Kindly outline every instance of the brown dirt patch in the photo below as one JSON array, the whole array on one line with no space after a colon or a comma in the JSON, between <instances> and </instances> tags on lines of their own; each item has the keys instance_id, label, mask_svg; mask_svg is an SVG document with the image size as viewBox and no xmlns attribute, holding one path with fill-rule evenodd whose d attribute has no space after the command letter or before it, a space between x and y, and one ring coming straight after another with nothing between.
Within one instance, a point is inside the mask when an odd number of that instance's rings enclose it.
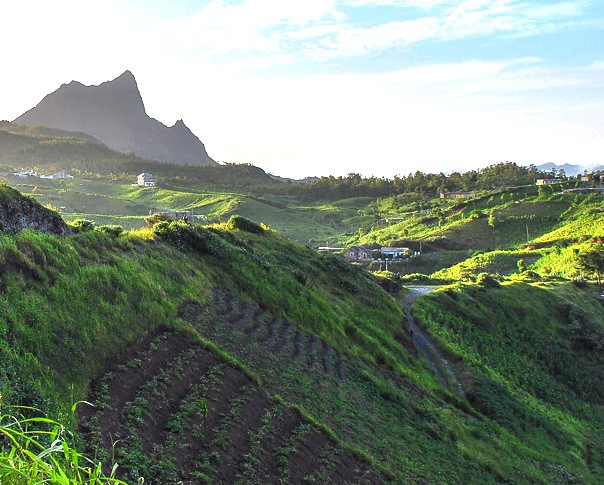
<instances>
[{"instance_id":1,"label":"brown dirt patch","mask_svg":"<svg viewBox=\"0 0 604 485\"><path fill-rule=\"evenodd\" d=\"M301 483L306 477L325 478L331 483L355 483L368 474L378 482L366 463L341 450L326 434L303 420L298 413L285 405L276 402L247 376L183 335L160 329L150 334L131 346L118 358L108 364L91 385L90 401L98 407L81 407L80 412L80 431L91 445L90 453L99 455L104 451L108 469L111 465L111 456L117 456L124 478L131 481L142 475L149 484L203 483L206 479L214 483L281 483L284 478L289 483ZM343 373L343 358L322 342L298 330L301 353L312 355L319 367L319 357L327 374L331 368ZM259 333L276 340L280 331L287 327L278 319L260 312L239 311L244 305L223 299L225 313L229 308L233 315L246 314L241 326L260 323ZM189 301L178 314L185 318L202 315L204 308Z\"/></svg>"}]
</instances>

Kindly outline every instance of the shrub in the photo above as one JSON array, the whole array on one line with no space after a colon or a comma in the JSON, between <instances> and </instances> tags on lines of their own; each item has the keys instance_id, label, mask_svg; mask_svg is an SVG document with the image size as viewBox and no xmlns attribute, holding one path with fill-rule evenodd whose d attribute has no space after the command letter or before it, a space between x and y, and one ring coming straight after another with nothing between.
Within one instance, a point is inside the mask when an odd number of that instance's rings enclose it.
<instances>
[{"instance_id":1,"label":"shrub","mask_svg":"<svg viewBox=\"0 0 604 485\"><path fill-rule=\"evenodd\" d=\"M478 284L487 288L499 288L500 286L499 282L497 280L494 276L487 273L481 273L477 276L477 280L476 280Z\"/></svg>"},{"instance_id":2,"label":"shrub","mask_svg":"<svg viewBox=\"0 0 604 485\"><path fill-rule=\"evenodd\" d=\"M519 259L517 262L517 266L519 274L520 273L522 273L526 271L526 267L525 263L523 259Z\"/></svg>"},{"instance_id":3,"label":"shrub","mask_svg":"<svg viewBox=\"0 0 604 485\"><path fill-rule=\"evenodd\" d=\"M119 237L119 236L123 231L123 230L122 226L118 225L102 225L95 228L99 231L107 234L114 237Z\"/></svg>"},{"instance_id":4,"label":"shrub","mask_svg":"<svg viewBox=\"0 0 604 485\"><path fill-rule=\"evenodd\" d=\"M145 221L147 224L147 226L151 228L156 224L160 222L168 222L173 220L171 217L166 214L159 213L155 213L147 217L145 217Z\"/></svg>"},{"instance_id":5,"label":"shrub","mask_svg":"<svg viewBox=\"0 0 604 485\"><path fill-rule=\"evenodd\" d=\"M486 217L486 216L483 211L477 209L473 209L468 215L468 219L470 220L474 220Z\"/></svg>"},{"instance_id":6,"label":"shrub","mask_svg":"<svg viewBox=\"0 0 604 485\"><path fill-rule=\"evenodd\" d=\"M236 215L232 215L227 223L227 228L231 230L239 230L257 234L262 234L266 231L262 226L246 218Z\"/></svg>"},{"instance_id":7,"label":"shrub","mask_svg":"<svg viewBox=\"0 0 604 485\"><path fill-rule=\"evenodd\" d=\"M224 253L223 244L218 236L214 234L200 225L193 225L181 220L176 221L165 221L156 223L153 227L153 233L160 238L173 244L181 249L191 249L202 254L218 255Z\"/></svg>"},{"instance_id":8,"label":"shrub","mask_svg":"<svg viewBox=\"0 0 604 485\"><path fill-rule=\"evenodd\" d=\"M377 272L373 274L379 286L386 291L394 295L398 294L401 288L401 281L400 277L396 274L389 272Z\"/></svg>"},{"instance_id":9,"label":"shrub","mask_svg":"<svg viewBox=\"0 0 604 485\"><path fill-rule=\"evenodd\" d=\"M85 219L76 219L69 224L76 232L84 232L91 231L94 229L95 225L94 221L89 220Z\"/></svg>"},{"instance_id":10,"label":"shrub","mask_svg":"<svg viewBox=\"0 0 604 485\"><path fill-rule=\"evenodd\" d=\"M565 325L562 329L563 332L575 347L586 350L601 352L604 348L604 331L601 326L594 322L587 312L579 306L569 302L561 305L559 311Z\"/></svg>"}]
</instances>

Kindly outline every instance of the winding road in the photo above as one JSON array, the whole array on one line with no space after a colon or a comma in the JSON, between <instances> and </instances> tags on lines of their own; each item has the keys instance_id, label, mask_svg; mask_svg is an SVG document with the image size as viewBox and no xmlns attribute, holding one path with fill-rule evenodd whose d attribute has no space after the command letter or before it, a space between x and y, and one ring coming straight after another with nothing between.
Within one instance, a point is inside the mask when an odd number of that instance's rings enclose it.
<instances>
[{"instance_id":1,"label":"winding road","mask_svg":"<svg viewBox=\"0 0 604 485\"><path fill-rule=\"evenodd\" d=\"M465 398L465 393L455 374L453 368L430 337L417 326L412 316L411 309L417 299L435 289L432 287L411 287L412 293L399 303L405 312L407 324L407 330L411 334L413 343L416 348L426 359L435 375L443 387L455 393L464 400Z\"/></svg>"}]
</instances>

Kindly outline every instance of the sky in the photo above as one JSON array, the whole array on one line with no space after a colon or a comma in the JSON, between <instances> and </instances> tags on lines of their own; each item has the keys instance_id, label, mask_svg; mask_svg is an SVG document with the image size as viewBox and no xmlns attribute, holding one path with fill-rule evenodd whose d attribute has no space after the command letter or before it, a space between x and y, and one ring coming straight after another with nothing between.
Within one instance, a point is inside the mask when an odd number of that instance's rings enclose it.
<instances>
[{"instance_id":1,"label":"sky","mask_svg":"<svg viewBox=\"0 0 604 485\"><path fill-rule=\"evenodd\" d=\"M0 119L13 120L62 84L75 80L91 86L115 78L128 68L135 76L149 115L170 126L180 118L203 141L210 156L219 162L252 163L275 175L296 178L354 173L389 177L421 171L433 173L470 170L509 160L524 165L551 162L591 166L604 163L604 1L600 0L139 0L1 0L0 29L3 40L0 80Z\"/></svg>"}]
</instances>

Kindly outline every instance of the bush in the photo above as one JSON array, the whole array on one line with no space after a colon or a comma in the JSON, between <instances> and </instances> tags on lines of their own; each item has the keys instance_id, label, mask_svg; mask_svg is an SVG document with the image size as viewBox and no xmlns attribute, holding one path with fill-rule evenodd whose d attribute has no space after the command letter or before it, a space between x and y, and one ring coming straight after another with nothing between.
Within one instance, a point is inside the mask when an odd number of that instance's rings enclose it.
<instances>
[{"instance_id":1,"label":"bush","mask_svg":"<svg viewBox=\"0 0 604 485\"><path fill-rule=\"evenodd\" d=\"M476 280L478 284L487 288L499 288L500 286L499 282L497 280L494 276L487 273L481 273L477 276L477 280Z\"/></svg>"},{"instance_id":2,"label":"bush","mask_svg":"<svg viewBox=\"0 0 604 485\"><path fill-rule=\"evenodd\" d=\"M601 352L604 348L604 331L601 326L594 322L586 311L578 305L569 302L561 305L559 311L565 324L562 330L565 335L576 348L593 351Z\"/></svg>"},{"instance_id":3,"label":"bush","mask_svg":"<svg viewBox=\"0 0 604 485\"><path fill-rule=\"evenodd\" d=\"M257 234L262 234L266 231L262 226L246 218L236 215L232 215L227 224L227 229L232 230L239 230Z\"/></svg>"},{"instance_id":4,"label":"bush","mask_svg":"<svg viewBox=\"0 0 604 485\"><path fill-rule=\"evenodd\" d=\"M91 231L94 229L95 225L94 221L89 220L85 219L76 219L69 224L76 232L84 232Z\"/></svg>"},{"instance_id":5,"label":"bush","mask_svg":"<svg viewBox=\"0 0 604 485\"><path fill-rule=\"evenodd\" d=\"M181 249L190 249L203 254L216 255L221 255L224 253L223 244L218 236L214 234L200 225L192 225L179 219L178 221L165 221L156 223L153 227L153 233L160 238L169 242Z\"/></svg>"},{"instance_id":6,"label":"bush","mask_svg":"<svg viewBox=\"0 0 604 485\"><path fill-rule=\"evenodd\" d=\"M401 289L401 281L400 277L396 274L389 272L377 272L373 274L379 286L387 292L394 295L398 294Z\"/></svg>"},{"instance_id":7,"label":"bush","mask_svg":"<svg viewBox=\"0 0 604 485\"><path fill-rule=\"evenodd\" d=\"M116 225L102 225L97 227L97 230L104 233L117 238L123 231L123 230L122 226Z\"/></svg>"},{"instance_id":8,"label":"bush","mask_svg":"<svg viewBox=\"0 0 604 485\"><path fill-rule=\"evenodd\" d=\"M151 228L156 224L160 222L168 222L173 220L171 217L166 214L159 213L155 213L147 217L145 217L145 221L147 224L147 226Z\"/></svg>"},{"instance_id":9,"label":"bush","mask_svg":"<svg viewBox=\"0 0 604 485\"><path fill-rule=\"evenodd\" d=\"M526 271L526 265L523 259L519 259L517 262L517 266L519 274L520 273L522 273Z\"/></svg>"}]
</instances>

